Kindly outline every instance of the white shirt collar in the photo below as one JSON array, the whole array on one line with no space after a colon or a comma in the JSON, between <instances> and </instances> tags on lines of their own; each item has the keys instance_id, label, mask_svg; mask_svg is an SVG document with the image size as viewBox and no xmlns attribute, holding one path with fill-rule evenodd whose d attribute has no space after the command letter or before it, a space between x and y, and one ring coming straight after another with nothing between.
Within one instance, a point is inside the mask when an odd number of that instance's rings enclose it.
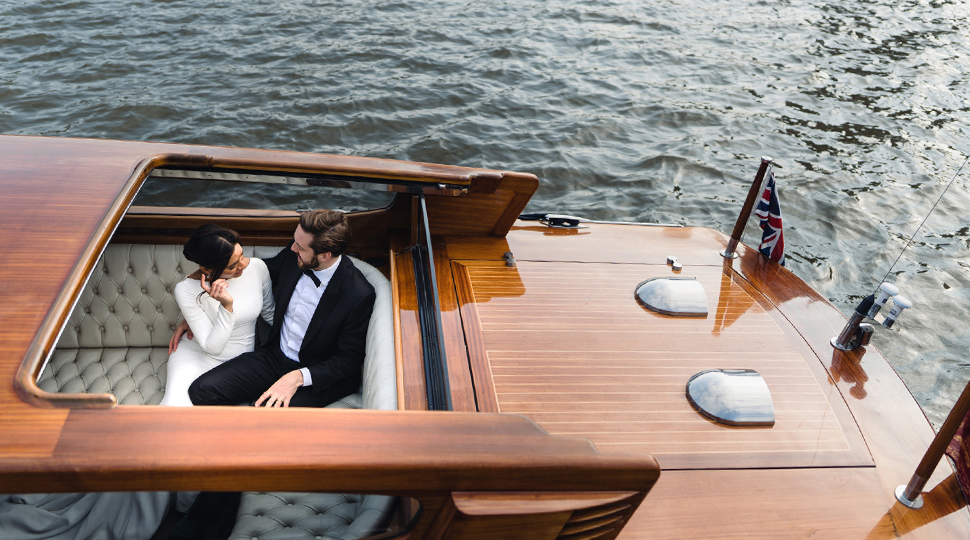
<instances>
[{"instance_id":1,"label":"white shirt collar","mask_svg":"<svg viewBox=\"0 0 970 540\"><path fill-rule=\"evenodd\" d=\"M342 256L338 255L332 265L327 268L320 270L313 270L313 272L320 281L320 288L325 290L328 285L341 261Z\"/></svg>"}]
</instances>

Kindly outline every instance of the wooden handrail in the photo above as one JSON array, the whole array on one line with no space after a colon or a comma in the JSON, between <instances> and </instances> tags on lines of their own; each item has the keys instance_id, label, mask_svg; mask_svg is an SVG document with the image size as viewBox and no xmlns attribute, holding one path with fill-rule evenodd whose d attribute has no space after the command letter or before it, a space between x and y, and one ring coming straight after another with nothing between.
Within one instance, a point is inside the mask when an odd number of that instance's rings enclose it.
<instances>
[{"instance_id":1,"label":"wooden handrail","mask_svg":"<svg viewBox=\"0 0 970 540\"><path fill-rule=\"evenodd\" d=\"M769 157L762 157L760 167L752 184L733 231L730 239L725 250L721 254L726 258L732 259L737 257L735 251L744 231L744 229L760 192L767 169L773 159Z\"/></svg>"},{"instance_id":2,"label":"wooden handrail","mask_svg":"<svg viewBox=\"0 0 970 540\"><path fill-rule=\"evenodd\" d=\"M504 539L554 540L573 514L592 507L614 509L622 505L625 522L655 484L661 473L657 460L646 454L600 454L588 440L549 435L529 419L519 416L481 413L306 409L267 409L248 407L193 407L121 406L110 409L73 409L67 419L57 409L38 409L19 404L26 421L4 423L4 437L25 443L0 455L0 493L208 490L223 491L273 491L375 494L415 498L423 508L409 538L485 538L491 536L459 535L470 529L493 530L501 525L518 533L500 536ZM57 431L56 452L50 451L52 441L43 437L45 425Z\"/></svg>"},{"instance_id":3,"label":"wooden handrail","mask_svg":"<svg viewBox=\"0 0 970 540\"><path fill-rule=\"evenodd\" d=\"M907 485L898 487L896 491L897 498L902 504L914 508L918 508L922 506L920 494L941 460L946 449L970 409L970 381L965 388L934 439Z\"/></svg>"}]
</instances>

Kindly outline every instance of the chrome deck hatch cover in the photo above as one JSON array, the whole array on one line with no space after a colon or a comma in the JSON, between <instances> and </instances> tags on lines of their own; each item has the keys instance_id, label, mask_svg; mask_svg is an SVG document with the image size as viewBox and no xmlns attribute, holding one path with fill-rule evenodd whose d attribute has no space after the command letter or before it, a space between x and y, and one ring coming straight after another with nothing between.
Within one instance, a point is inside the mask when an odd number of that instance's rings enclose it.
<instances>
[{"instance_id":1,"label":"chrome deck hatch cover","mask_svg":"<svg viewBox=\"0 0 970 540\"><path fill-rule=\"evenodd\" d=\"M669 277L671 278L653 278L642 282L636 287L635 298L643 307L662 314L678 316L695 316L706 317L708 313L708 306L706 294L702 285L696 278Z\"/></svg>"},{"instance_id":2,"label":"chrome deck hatch cover","mask_svg":"<svg viewBox=\"0 0 970 540\"><path fill-rule=\"evenodd\" d=\"M688 399L695 408L704 415L720 423L738 426L772 426L775 421L773 403L767 384L758 372L750 369L712 369L699 372L689 379L686 390Z\"/></svg>"}]
</instances>

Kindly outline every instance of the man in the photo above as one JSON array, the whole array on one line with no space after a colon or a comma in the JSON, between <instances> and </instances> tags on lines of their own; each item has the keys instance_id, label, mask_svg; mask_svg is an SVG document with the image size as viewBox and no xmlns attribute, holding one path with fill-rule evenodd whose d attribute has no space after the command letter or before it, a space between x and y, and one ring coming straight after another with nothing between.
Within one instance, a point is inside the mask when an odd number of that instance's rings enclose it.
<instances>
[{"instance_id":1,"label":"man","mask_svg":"<svg viewBox=\"0 0 970 540\"><path fill-rule=\"evenodd\" d=\"M189 396L194 405L233 405L255 401L255 406L278 407L323 407L357 391L360 386L367 330L376 295L374 289L349 259L343 256L352 235L345 214L330 210L303 212L290 247L265 262L272 280L276 302L274 321L267 344L217 366L194 381L189 388ZM171 534L170 540L183 540L228 536L233 527L240 498L240 493L202 492ZM188 325L180 327L173 339L174 345Z\"/></svg>"},{"instance_id":2,"label":"man","mask_svg":"<svg viewBox=\"0 0 970 540\"><path fill-rule=\"evenodd\" d=\"M189 388L189 396L194 405L231 405L255 401L255 406L278 407L296 406L323 407L357 391L360 387L367 329L376 295L374 289L349 259L343 256L352 235L345 214L330 210L317 210L303 213L289 249L265 261L273 282L276 301L274 321L267 345L223 363L199 377Z\"/></svg>"}]
</instances>

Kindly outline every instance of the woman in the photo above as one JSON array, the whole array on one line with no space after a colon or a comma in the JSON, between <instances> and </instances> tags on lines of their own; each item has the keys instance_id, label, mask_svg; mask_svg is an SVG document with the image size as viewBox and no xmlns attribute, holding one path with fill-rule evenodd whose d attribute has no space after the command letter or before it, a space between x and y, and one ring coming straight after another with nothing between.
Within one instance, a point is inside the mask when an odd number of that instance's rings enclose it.
<instances>
[{"instance_id":1,"label":"woman","mask_svg":"<svg viewBox=\"0 0 970 540\"><path fill-rule=\"evenodd\" d=\"M244 257L237 232L212 224L207 224L198 228L184 245L183 255L200 267L175 286L174 296L193 335L191 339L183 338L180 343L171 343L167 370L166 393L160 405L192 406L187 393L189 385L200 375L227 360L254 349L257 317L261 316L272 325L275 306L270 276L264 262L257 258Z\"/></svg>"}]
</instances>

